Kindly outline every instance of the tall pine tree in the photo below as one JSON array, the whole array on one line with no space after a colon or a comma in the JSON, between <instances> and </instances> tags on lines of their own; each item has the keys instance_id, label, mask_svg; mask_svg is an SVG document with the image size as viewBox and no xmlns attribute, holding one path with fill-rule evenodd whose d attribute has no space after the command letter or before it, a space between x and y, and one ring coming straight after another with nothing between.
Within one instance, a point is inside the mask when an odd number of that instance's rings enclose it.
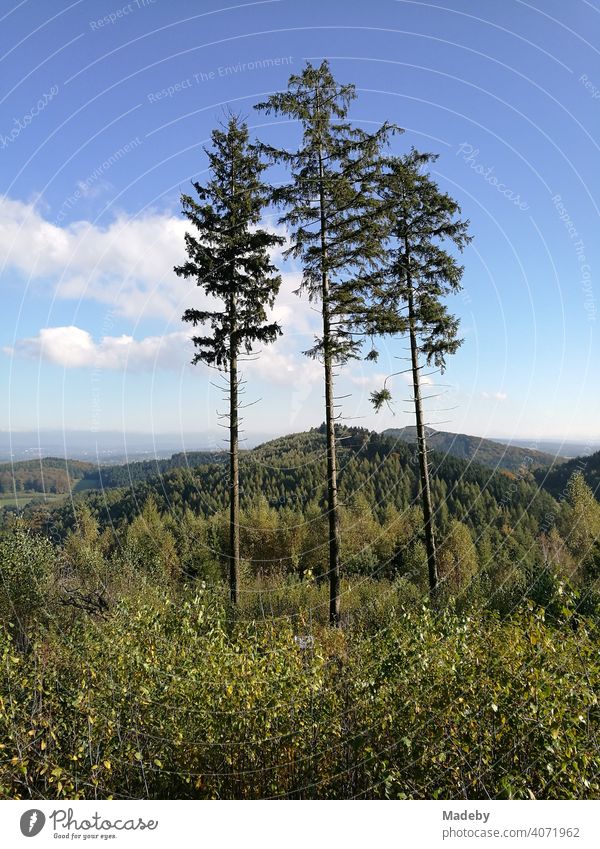
<instances>
[{"instance_id":1,"label":"tall pine tree","mask_svg":"<svg viewBox=\"0 0 600 849\"><path fill-rule=\"evenodd\" d=\"M186 233L185 239L188 261L174 269L177 275L194 280L207 296L216 299L223 308L211 310L186 309L183 321L210 327L209 335L191 337L197 351L192 362L204 362L228 374L230 473L230 532L229 575L231 600L237 604L239 591L240 538L239 519L239 421L240 357L251 354L256 345L271 343L282 333L278 324L268 320L267 309L272 307L282 281L270 259L269 249L282 244L284 239L258 227L263 209L269 203L269 191L260 179L266 166L256 146L250 143L247 125L233 115L225 127L212 132L212 149L207 149L211 175L205 186L193 181L198 200L182 194L182 212L195 228L195 234Z\"/></svg>"},{"instance_id":2,"label":"tall pine tree","mask_svg":"<svg viewBox=\"0 0 600 849\"><path fill-rule=\"evenodd\" d=\"M455 352L463 341L458 338L459 320L449 312L444 300L447 295L460 291L463 268L443 246L447 242L462 251L471 238L467 233L469 222L459 220L460 207L449 195L441 191L424 168L438 157L413 150L405 156L388 158L380 181L379 196L389 218L391 229L386 259L381 268L367 279L370 304L366 322L372 334L408 334L409 342L420 476L420 488L423 511L430 591L435 594L438 582L433 510L428 463L426 429L422 400L421 355L427 365L433 365L443 372L446 364L446 356ZM376 409L392 399L389 389L385 387L370 396Z\"/></svg>"},{"instance_id":3,"label":"tall pine tree","mask_svg":"<svg viewBox=\"0 0 600 849\"><path fill-rule=\"evenodd\" d=\"M381 258L384 220L372 192L373 182L379 166L381 145L391 129L386 125L373 135L352 127L346 120L349 105L356 95L354 86L337 84L325 60L317 69L309 63L301 74L290 76L287 91L275 94L255 108L300 122L304 134L299 150L291 152L264 146L272 160L285 164L291 171L291 182L276 189L273 198L287 210L279 221L289 228L292 243L286 255L301 259L303 266L302 291L307 292L310 300L320 302L322 330L307 355L321 360L324 368L329 536L330 623L338 626L340 619L340 523L337 492L336 409L334 390L334 369L358 355L361 340L354 332L352 317L362 306L361 295L352 281Z\"/></svg>"}]
</instances>

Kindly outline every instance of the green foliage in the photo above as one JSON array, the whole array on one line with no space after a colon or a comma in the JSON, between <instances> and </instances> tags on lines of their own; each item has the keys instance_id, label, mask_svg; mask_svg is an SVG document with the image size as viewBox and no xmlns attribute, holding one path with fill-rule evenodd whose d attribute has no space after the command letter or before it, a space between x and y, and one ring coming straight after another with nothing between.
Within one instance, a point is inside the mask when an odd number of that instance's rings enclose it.
<instances>
[{"instance_id":1,"label":"green foliage","mask_svg":"<svg viewBox=\"0 0 600 849\"><path fill-rule=\"evenodd\" d=\"M357 327L366 331L371 337L408 334L410 338L415 410L418 428L423 428L419 382L419 354L423 354L428 365L433 364L443 372L447 355L455 352L461 344L458 334L458 319L449 313L445 300L447 295L460 291L463 269L445 248L447 242L461 252L470 240L467 231L469 221L459 221L460 207L448 194L441 192L423 167L436 160L436 156L420 153L413 148L408 155L385 158L385 169L378 175L376 192L379 198L379 207L390 223L385 238L386 251L377 268L363 277L361 288L366 308L356 322ZM388 378L382 388L371 394L371 402L377 412L385 403L390 404L392 394L387 384ZM422 484L423 497L426 502L426 516L431 510L428 480L424 477ZM418 433L426 456L425 430ZM431 560L436 560L432 538L429 542ZM374 346L369 358L377 355Z\"/></svg>"},{"instance_id":2,"label":"green foliage","mask_svg":"<svg viewBox=\"0 0 600 849\"><path fill-rule=\"evenodd\" d=\"M299 122L303 130L302 145L294 152L262 145L263 149L273 161L282 163L290 169L292 182L275 188L273 199L286 209L279 222L289 228L292 243L285 256L301 259L303 271L302 291L321 303L324 331L307 354L340 363L356 356L361 343L352 333L353 317L364 309L363 298L354 280L383 257L386 222L374 195L375 180L380 170L380 151L392 129L387 123L371 135L347 122L349 104L356 98L355 86L338 84L325 59L318 68L308 62L301 74L290 76L287 91L274 94L255 107L268 114Z\"/></svg>"},{"instance_id":3,"label":"green foliage","mask_svg":"<svg viewBox=\"0 0 600 849\"><path fill-rule=\"evenodd\" d=\"M219 560L219 551L224 550L218 546L217 535L215 531L216 517L212 520L208 520L187 508L179 521L168 521L167 526L173 536L183 576L187 579L198 579L203 580L211 584L218 583L222 577L222 572Z\"/></svg>"},{"instance_id":4,"label":"green foliage","mask_svg":"<svg viewBox=\"0 0 600 849\"><path fill-rule=\"evenodd\" d=\"M468 528L464 523L453 519L438 548L438 565L440 578L451 593L456 595L462 593L470 586L478 571L478 562L476 550Z\"/></svg>"},{"instance_id":5,"label":"green foliage","mask_svg":"<svg viewBox=\"0 0 600 849\"><path fill-rule=\"evenodd\" d=\"M581 572L594 578L600 577L600 504L594 497L581 472L575 472L569 480L567 487L567 495L570 508L567 521L568 527L566 542L575 559Z\"/></svg>"},{"instance_id":6,"label":"green foliage","mask_svg":"<svg viewBox=\"0 0 600 849\"><path fill-rule=\"evenodd\" d=\"M142 511L131 523L127 529L125 541L125 556L134 568L153 575L157 579L168 577L174 577L178 574L180 566L174 537L171 531L167 529L165 520L161 515L154 499L150 496L145 503Z\"/></svg>"},{"instance_id":7,"label":"green foliage","mask_svg":"<svg viewBox=\"0 0 600 849\"><path fill-rule=\"evenodd\" d=\"M348 594L348 609L361 612L341 633L313 623L314 647L302 650L294 642L295 629L286 618L233 624L218 601L205 592L176 597L144 587L144 598L121 603L106 622L96 626L84 621L67 633L51 631L25 655L18 653L6 630L0 634L0 798L172 798L187 799L287 797L298 798L598 798L600 759L598 750L600 666L597 653L597 627L583 620L559 629L545 623L541 610L524 608L504 622L489 614L454 615L399 604L397 592L388 584L360 584Z\"/></svg>"},{"instance_id":8,"label":"green foliage","mask_svg":"<svg viewBox=\"0 0 600 849\"><path fill-rule=\"evenodd\" d=\"M373 391L370 395L370 400L376 412L379 412L386 403L389 406L392 399L392 395L390 391L387 387L381 388L383 389Z\"/></svg>"},{"instance_id":9,"label":"green foliage","mask_svg":"<svg viewBox=\"0 0 600 849\"><path fill-rule=\"evenodd\" d=\"M194 361L222 367L234 362L240 352L250 353L255 344L273 342L281 332L279 326L267 319L267 308L272 307L281 282L269 255L269 249L283 243L283 238L258 227L268 196L260 177L265 168L257 148L249 143L248 127L235 116L230 118L225 129L212 132L212 148L206 150L209 161L211 177L205 186L197 182L192 183L200 202L187 195L182 196L183 213L195 229L194 233L186 233L187 262L175 268L177 275L194 281L209 296L221 302L222 310L201 310L190 308L184 313L183 320L196 325L209 325L212 335L192 337L197 350Z\"/></svg>"},{"instance_id":10,"label":"green foliage","mask_svg":"<svg viewBox=\"0 0 600 849\"><path fill-rule=\"evenodd\" d=\"M53 578L55 574L55 553L49 542L33 534L19 523L13 530L0 536L0 624L12 629L18 646L23 647L37 627L44 624L47 618L47 612L53 591Z\"/></svg>"},{"instance_id":11,"label":"green foliage","mask_svg":"<svg viewBox=\"0 0 600 849\"><path fill-rule=\"evenodd\" d=\"M226 463L229 459L228 453L215 451L194 451L173 454L170 458L131 462L119 465L99 466L86 473L85 482L94 488L109 488L129 486L158 477L174 469L187 469L202 465L214 463Z\"/></svg>"},{"instance_id":12,"label":"green foliage","mask_svg":"<svg viewBox=\"0 0 600 849\"><path fill-rule=\"evenodd\" d=\"M595 453L574 458L565 462L556 463L554 468L547 470L541 469L536 472L536 478L539 484L545 488L557 499L567 498L569 481L575 473L579 473L583 475L585 481L595 496L600 499L600 450Z\"/></svg>"},{"instance_id":13,"label":"green foliage","mask_svg":"<svg viewBox=\"0 0 600 849\"><path fill-rule=\"evenodd\" d=\"M561 509L550 495L524 479L517 482L501 472L493 473L475 463L467 463L451 456L431 452L432 492L436 504L440 504L440 515L458 519L479 532L486 527L496 528L507 522L512 526L528 524L533 535L548 513L559 515ZM242 509L252 508L263 495L270 506L278 510L288 508L305 514L315 503L322 513L325 496L325 436L319 428L306 432L276 439L240 456L240 484ZM340 502L348 503L357 492L362 494L377 517L381 518L388 506L406 512L418 494L418 466L414 447L359 428L337 428ZM102 528L124 528L139 512L149 496L153 496L161 512L180 522L187 508L207 519L227 507L229 477L224 463L216 462L189 469L174 469L159 477L138 482L129 488L85 494L75 503L87 503ZM31 510L27 513L37 527L48 528L63 538L74 525L73 509L70 504L42 512Z\"/></svg>"},{"instance_id":14,"label":"green foliage","mask_svg":"<svg viewBox=\"0 0 600 849\"><path fill-rule=\"evenodd\" d=\"M455 351L460 344L457 319L451 316L443 299L448 295L460 291L463 269L444 247L445 242L462 251L470 240L467 231L469 221L459 221L460 207L448 194L442 193L423 167L436 160L436 156L420 153L414 149L403 157L389 157L378 183L378 192L391 224L384 263L367 281L372 306L367 318L374 334L407 333L410 327L420 339L420 349L427 361L444 370L446 355Z\"/></svg>"}]
</instances>

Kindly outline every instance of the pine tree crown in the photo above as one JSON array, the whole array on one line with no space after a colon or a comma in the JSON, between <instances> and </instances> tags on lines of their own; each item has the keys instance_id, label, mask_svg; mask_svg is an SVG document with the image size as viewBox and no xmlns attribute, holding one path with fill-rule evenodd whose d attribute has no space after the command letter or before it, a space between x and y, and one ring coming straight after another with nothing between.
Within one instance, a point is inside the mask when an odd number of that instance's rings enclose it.
<instances>
[{"instance_id":1,"label":"pine tree crown","mask_svg":"<svg viewBox=\"0 0 600 849\"><path fill-rule=\"evenodd\" d=\"M267 344L273 342L282 332L278 324L268 319L267 309L272 308L281 283L281 277L272 262L270 251L285 242L284 238L259 226L264 209L270 201L270 192L260 178L267 166L257 145L250 143L248 125L237 116L231 115L225 125L212 132L212 148L205 149L209 162L210 177L206 183L192 182L196 195L181 194L182 211L196 232L186 232L185 243L188 261L174 269L178 276L194 280L208 297L222 303L223 309L186 309L182 319L194 326L209 325L211 335L191 337L197 350L193 362L202 362L222 368L241 353L250 354L257 343Z\"/></svg>"}]
</instances>

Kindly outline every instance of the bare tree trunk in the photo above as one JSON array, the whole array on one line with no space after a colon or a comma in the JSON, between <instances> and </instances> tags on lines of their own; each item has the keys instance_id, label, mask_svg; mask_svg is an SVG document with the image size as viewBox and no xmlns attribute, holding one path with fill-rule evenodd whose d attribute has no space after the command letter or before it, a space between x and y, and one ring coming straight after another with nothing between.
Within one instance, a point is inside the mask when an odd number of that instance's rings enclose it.
<instances>
[{"instance_id":1,"label":"bare tree trunk","mask_svg":"<svg viewBox=\"0 0 600 849\"><path fill-rule=\"evenodd\" d=\"M238 427L238 382L237 357L232 334L230 341L232 354L230 361L229 377L230 381L230 413L229 417L230 439L230 537L229 570L230 596L232 603L237 604L239 600L239 571L240 549L239 508L239 465L238 448L239 444Z\"/></svg>"},{"instance_id":2,"label":"bare tree trunk","mask_svg":"<svg viewBox=\"0 0 600 849\"><path fill-rule=\"evenodd\" d=\"M335 423L332 366L330 356L325 354L325 388L326 410L327 450L328 517L329 521L329 583L330 589L329 616L330 624L336 626L340 625L340 532L339 515L337 499L337 457L335 435ZM329 317L324 310L324 332L329 333Z\"/></svg>"},{"instance_id":3,"label":"bare tree trunk","mask_svg":"<svg viewBox=\"0 0 600 849\"><path fill-rule=\"evenodd\" d=\"M327 256L323 161L321 151L319 149L319 202L320 208L322 303L324 372L325 382L327 459L328 514L329 526L329 585L330 589L329 610L330 625L338 627L340 623L340 527L337 497L337 458L335 434L335 416L331 345L331 325L329 309L329 283L326 264Z\"/></svg>"},{"instance_id":4,"label":"bare tree trunk","mask_svg":"<svg viewBox=\"0 0 600 849\"><path fill-rule=\"evenodd\" d=\"M414 316L414 305L412 283L408 274L407 284L408 288L408 308L413 387L416 421L418 457L419 457L421 498L423 508L425 539L427 555L430 594L434 596L438 586L438 578L432 505L428 465L426 436L421 397L419 366L419 357ZM408 262L408 248L407 250L407 264Z\"/></svg>"},{"instance_id":5,"label":"bare tree trunk","mask_svg":"<svg viewBox=\"0 0 600 849\"><path fill-rule=\"evenodd\" d=\"M238 378L238 344L235 337L237 317L236 310L236 298L233 288L230 297L230 329L229 344L230 412L229 416L230 438L230 537L229 570L230 596L232 604L238 605L239 600L240 542L239 513L239 457L238 453L239 441ZM230 190L233 198L235 194L235 170L232 162ZM235 267L232 267L232 281L235 273ZM233 222L235 227L235 216Z\"/></svg>"}]
</instances>

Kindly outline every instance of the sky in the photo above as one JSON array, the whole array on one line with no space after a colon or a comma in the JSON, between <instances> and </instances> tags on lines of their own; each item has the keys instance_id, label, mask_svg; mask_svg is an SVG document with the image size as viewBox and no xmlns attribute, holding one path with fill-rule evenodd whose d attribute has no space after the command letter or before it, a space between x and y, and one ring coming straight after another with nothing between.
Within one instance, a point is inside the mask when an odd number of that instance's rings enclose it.
<instances>
[{"instance_id":1,"label":"sky","mask_svg":"<svg viewBox=\"0 0 600 849\"><path fill-rule=\"evenodd\" d=\"M600 150L600 7L586 0L504 0L443 0L438 4L403 0L270 0L241 4L184 0L0 0L0 279L2 287L0 318L0 430L74 429L180 433L204 448L224 406L215 373L191 363L190 327L180 320L185 308L203 303L201 291L172 272L186 258L179 198L193 180L207 179L205 146L227 107L246 118L254 138L292 149L300 142L300 126L253 110L254 104L286 86L289 75L327 57L337 80L357 85L350 120L369 131L388 119L406 130L392 141L393 154L417 148L440 155L432 169L434 180L458 201L474 238L462 257L464 290L448 303L460 318L463 343L443 374L428 375L428 422L439 429L503 438L596 440L600 438L598 361ZM302 267L282 262L283 284L274 312L285 331L281 339L245 367L245 434L284 434L319 425L324 418L322 369L303 355L319 326L315 307L295 294ZM394 409L374 414L368 396L389 374L408 368L406 339L386 340L378 363L355 362L341 370L336 385L345 422L379 430L413 423L407 375L393 377ZM268 210L264 224L277 229L277 210Z\"/></svg>"}]
</instances>

